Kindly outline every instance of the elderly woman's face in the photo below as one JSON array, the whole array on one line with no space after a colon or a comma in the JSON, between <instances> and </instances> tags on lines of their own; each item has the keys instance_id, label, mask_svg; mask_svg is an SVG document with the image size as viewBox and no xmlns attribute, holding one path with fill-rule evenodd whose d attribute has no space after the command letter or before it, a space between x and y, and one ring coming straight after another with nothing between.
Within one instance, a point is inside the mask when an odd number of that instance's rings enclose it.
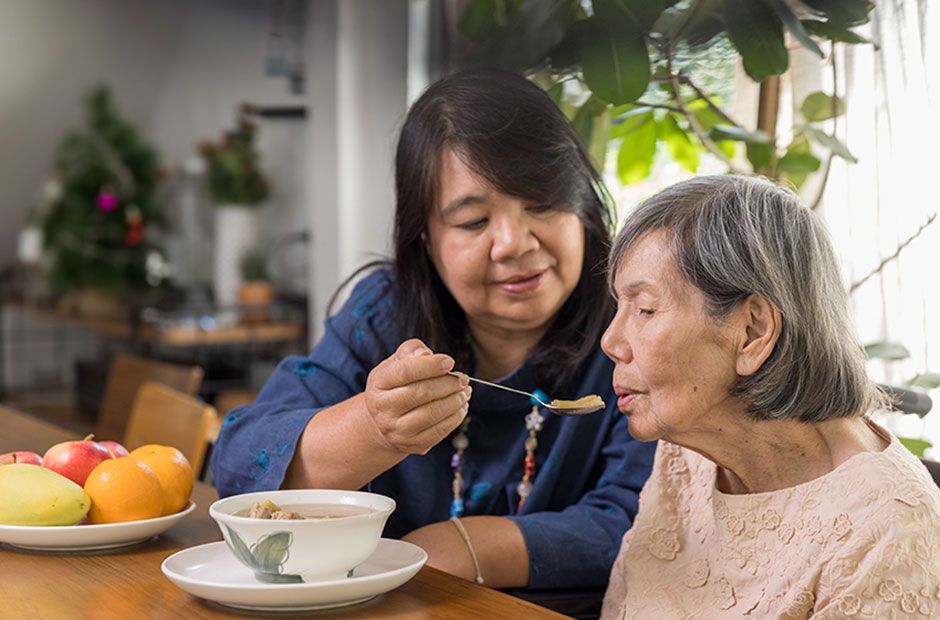
<instances>
[{"instance_id":1,"label":"elderly woman's face","mask_svg":"<svg viewBox=\"0 0 940 620\"><path fill-rule=\"evenodd\" d=\"M618 304L617 313L602 339L602 348L615 363L613 382L620 410L627 415L630 434L640 440L667 439L681 444L683 436L703 430L710 424L719 424L721 416L710 415L731 403L730 389L737 378L730 325L709 319L706 314L703 295L680 274L673 258L671 246L662 231L653 231L640 237L623 259L616 273L615 288Z\"/></svg>"},{"instance_id":2,"label":"elderly woman's face","mask_svg":"<svg viewBox=\"0 0 940 620\"><path fill-rule=\"evenodd\" d=\"M497 192L469 169L454 152L448 149L441 154L439 195L428 221L427 243L429 254L443 282L465 312L471 329L524 330L545 329L579 282L584 254L584 228L579 218L572 213L558 210L554 205L535 204Z\"/></svg>"}]
</instances>

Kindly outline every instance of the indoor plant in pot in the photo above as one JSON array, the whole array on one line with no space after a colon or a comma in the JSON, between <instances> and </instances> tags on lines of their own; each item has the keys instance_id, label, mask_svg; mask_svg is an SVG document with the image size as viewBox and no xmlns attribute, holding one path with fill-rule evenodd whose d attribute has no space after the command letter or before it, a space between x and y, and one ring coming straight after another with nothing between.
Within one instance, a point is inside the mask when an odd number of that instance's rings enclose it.
<instances>
[{"instance_id":1,"label":"indoor plant in pot","mask_svg":"<svg viewBox=\"0 0 940 620\"><path fill-rule=\"evenodd\" d=\"M259 156L254 147L255 124L246 117L244 108L235 128L225 132L221 143L205 142L199 145L199 150L206 163L206 181L209 195L216 206L215 213L214 275L213 284L216 303L221 306L229 306L238 303L238 289L241 282L240 259L245 251L257 245L256 209L269 195L269 183L258 167Z\"/></svg>"},{"instance_id":2,"label":"indoor plant in pot","mask_svg":"<svg viewBox=\"0 0 940 620\"><path fill-rule=\"evenodd\" d=\"M263 250L259 248L250 248L243 253L239 263L242 280L238 289L238 300L241 307L241 319L246 322L264 322L269 320L269 306L274 300L274 290L267 276L267 258Z\"/></svg>"}]
</instances>

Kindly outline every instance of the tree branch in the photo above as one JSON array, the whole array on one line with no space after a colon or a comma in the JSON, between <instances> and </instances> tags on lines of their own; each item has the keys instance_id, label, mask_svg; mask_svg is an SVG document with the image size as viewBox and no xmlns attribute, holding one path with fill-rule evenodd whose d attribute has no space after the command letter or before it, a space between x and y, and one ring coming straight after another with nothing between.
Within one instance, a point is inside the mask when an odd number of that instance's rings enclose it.
<instances>
[{"instance_id":1,"label":"tree branch","mask_svg":"<svg viewBox=\"0 0 940 620\"><path fill-rule=\"evenodd\" d=\"M740 174L747 174L747 172L739 170L732 161L709 137L693 114L689 111L686 103L680 91L679 78L672 70L672 49L670 45L665 51L667 60L667 67L670 78L670 84L673 96L681 112L689 122L689 126L707 149L727 165L731 171Z\"/></svg>"},{"instance_id":2,"label":"tree branch","mask_svg":"<svg viewBox=\"0 0 940 620\"><path fill-rule=\"evenodd\" d=\"M648 103L640 101L636 101L632 104L641 107L646 107L659 109L663 109L677 113L683 114L685 112L680 108L678 107L661 104Z\"/></svg>"},{"instance_id":3,"label":"tree branch","mask_svg":"<svg viewBox=\"0 0 940 620\"><path fill-rule=\"evenodd\" d=\"M713 111L726 123L737 127L740 125L732 119L714 103L712 101L700 88L691 81L691 78L685 75L679 75L680 82L692 88L696 93L697 97L705 101L709 108Z\"/></svg>"},{"instance_id":4,"label":"tree branch","mask_svg":"<svg viewBox=\"0 0 940 620\"><path fill-rule=\"evenodd\" d=\"M901 251L923 232L923 230L933 223L937 216L936 212L929 216L926 222L920 226L916 232L900 244L898 246L895 252L891 255L882 259L878 266L862 278L851 285L849 289L850 294L872 277L878 273L884 268L886 264L895 259L900 255Z\"/></svg>"}]
</instances>

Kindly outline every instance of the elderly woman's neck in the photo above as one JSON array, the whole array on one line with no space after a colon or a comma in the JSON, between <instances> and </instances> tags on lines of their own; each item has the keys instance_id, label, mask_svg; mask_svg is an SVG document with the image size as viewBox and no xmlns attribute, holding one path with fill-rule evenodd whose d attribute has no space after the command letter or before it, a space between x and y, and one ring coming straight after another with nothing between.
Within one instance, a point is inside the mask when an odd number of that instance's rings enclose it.
<instances>
[{"instance_id":1,"label":"elderly woman's neck","mask_svg":"<svg viewBox=\"0 0 940 620\"><path fill-rule=\"evenodd\" d=\"M860 417L834 419L819 423L803 423L796 420L768 421L748 421L743 424L735 425L709 446L697 450L719 465L716 483L719 490L733 494L768 492L792 487L813 480L831 472L850 458L863 452L884 450L888 444L887 440L878 434Z\"/></svg>"}]
</instances>

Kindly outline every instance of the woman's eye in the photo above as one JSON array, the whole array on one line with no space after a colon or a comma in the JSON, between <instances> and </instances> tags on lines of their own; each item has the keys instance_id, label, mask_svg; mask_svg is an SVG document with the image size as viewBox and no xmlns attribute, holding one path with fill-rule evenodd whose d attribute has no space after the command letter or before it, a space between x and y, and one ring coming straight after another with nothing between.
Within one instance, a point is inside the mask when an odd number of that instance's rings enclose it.
<instances>
[{"instance_id":1,"label":"woman's eye","mask_svg":"<svg viewBox=\"0 0 940 620\"><path fill-rule=\"evenodd\" d=\"M546 213L555 210L554 205L548 204L542 205L534 205L527 208L529 212L536 215Z\"/></svg>"},{"instance_id":2,"label":"woman's eye","mask_svg":"<svg viewBox=\"0 0 940 620\"><path fill-rule=\"evenodd\" d=\"M480 219L474 220L464 223L458 224L458 228L465 230L473 231L482 229L485 225L487 221L484 217Z\"/></svg>"},{"instance_id":3,"label":"woman's eye","mask_svg":"<svg viewBox=\"0 0 940 620\"><path fill-rule=\"evenodd\" d=\"M643 308L639 308L638 313L643 316L652 316L655 312L653 309Z\"/></svg>"}]
</instances>

